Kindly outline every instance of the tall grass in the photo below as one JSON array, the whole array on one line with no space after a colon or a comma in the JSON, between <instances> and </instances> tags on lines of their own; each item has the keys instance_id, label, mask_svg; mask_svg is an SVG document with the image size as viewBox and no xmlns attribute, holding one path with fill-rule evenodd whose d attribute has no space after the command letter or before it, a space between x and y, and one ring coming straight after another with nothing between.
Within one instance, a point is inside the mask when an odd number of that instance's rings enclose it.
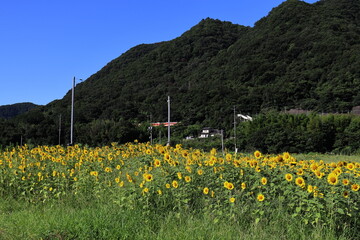
<instances>
[{"instance_id":1,"label":"tall grass","mask_svg":"<svg viewBox=\"0 0 360 240\"><path fill-rule=\"evenodd\" d=\"M144 214L140 206L134 209L119 208L117 204L107 201L106 195L102 198L81 202L85 199L70 198L62 201L55 201L34 204L12 199L0 199L0 239L277 239L355 239L356 232L350 230L343 232L339 235L334 227L312 226L301 224L295 221L291 221L291 217L279 206L257 224L252 217L246 215L238 218L228 218L216 219L210 213L192 212L184 210L176 212L171 211L165 214L151 213Z\"/></svg>"}]
</instances>

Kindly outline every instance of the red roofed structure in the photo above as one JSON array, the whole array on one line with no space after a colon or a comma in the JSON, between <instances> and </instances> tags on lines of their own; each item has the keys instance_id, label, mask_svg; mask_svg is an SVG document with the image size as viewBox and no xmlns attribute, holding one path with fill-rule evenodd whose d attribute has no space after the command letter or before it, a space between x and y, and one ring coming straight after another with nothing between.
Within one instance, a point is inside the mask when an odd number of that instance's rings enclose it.
<instances>
[{"instance_id":1,"label":"red roofed structure","mask_svg":"<svg viewBox=\"0 0 360 240\"><path fill-rule=\"evenodd\" d=\"M155 123L151 123L151 125L155 127L159 126L163 125L161 126L166 126L167 127L168 126L168 122L157 122ZM177 124L179 122L170 122L170 126L173 126Z\"/></svg>"}]
</instances>

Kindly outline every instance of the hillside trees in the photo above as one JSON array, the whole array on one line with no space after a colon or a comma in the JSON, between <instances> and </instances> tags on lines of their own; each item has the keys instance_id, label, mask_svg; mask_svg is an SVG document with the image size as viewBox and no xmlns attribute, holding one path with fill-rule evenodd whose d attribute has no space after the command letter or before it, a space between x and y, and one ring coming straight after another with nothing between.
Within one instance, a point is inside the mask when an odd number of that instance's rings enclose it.
<instances>
[{"instance_id":1,"label":"hillside trees","mask_svg":"<svg viewBox=\"0 0 360 240\"><path fill-rule=\"evenodd\" d=\"M238 129L239 135L240 149L247 151L260 150L264 152L278 153L286 151L291 152L333 152L350 154L360 151L359 138L360 120L360 116L339 114L320 115L314 113L309 115L301 114L298 115L286 114L273 111L268 113L259 115L250 122L242 122Z\"/></svg>"}]
</instances>

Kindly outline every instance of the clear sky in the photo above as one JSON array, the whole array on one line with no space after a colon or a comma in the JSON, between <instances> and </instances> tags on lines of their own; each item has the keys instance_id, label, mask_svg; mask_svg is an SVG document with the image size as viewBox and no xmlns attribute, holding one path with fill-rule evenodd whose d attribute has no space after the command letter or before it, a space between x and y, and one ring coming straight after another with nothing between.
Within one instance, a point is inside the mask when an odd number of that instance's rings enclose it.
<instances>
[{"instance_id":1,"label":"clear sky","mask_svg":"<svg viewBox=\"0 0 360 240\"><path fill-rule=\"evenodd\" d=\"M144 43L152 43L174 39L195 25L203 19L208 17L247 26L253 26L256 21L268 14L270 10L280 4L285 0L5 0L0 2L0 105L28 102L44 105L56 99L61 99L71 87L73 77L86 79L98 71L109 62L134 46ZM317 0L305 0L310 4Z\"/></svg>"}]
</instances>

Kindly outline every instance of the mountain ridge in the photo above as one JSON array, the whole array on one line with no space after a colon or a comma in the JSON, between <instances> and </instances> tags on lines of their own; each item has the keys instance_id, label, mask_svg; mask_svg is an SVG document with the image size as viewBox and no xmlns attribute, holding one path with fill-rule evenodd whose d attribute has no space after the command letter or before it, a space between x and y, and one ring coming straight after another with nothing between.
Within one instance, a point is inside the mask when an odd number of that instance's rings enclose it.
<instances>
[{"instance_id":1,"label":"mountain ridge","mask_svg":"<svg viewBox=\"0 0 360 240\"><path fill-rule=\"evenodd\" d=\"M36 107L41 106L30 102L22 102L24 103L19 103L4 105L0 105L0 118L9 119L13 118L19 115L27 112Z\"/></svg>"}]
</instances>

